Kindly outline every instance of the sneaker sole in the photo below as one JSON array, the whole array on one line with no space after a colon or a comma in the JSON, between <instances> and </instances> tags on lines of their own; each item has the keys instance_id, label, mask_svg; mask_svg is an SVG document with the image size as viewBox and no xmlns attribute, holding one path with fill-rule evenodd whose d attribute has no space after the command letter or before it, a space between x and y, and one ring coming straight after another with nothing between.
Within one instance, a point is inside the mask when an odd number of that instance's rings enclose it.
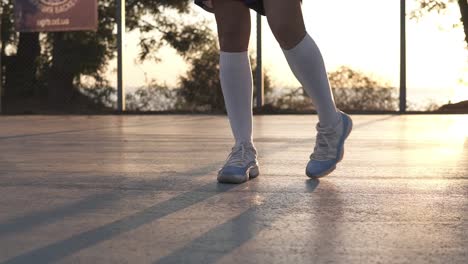
<instances>
[{"instance_id":1,"label":"sneaker sole","mask_svg":"<svg viewBox=\"0 0 468 264\"><path fill-rule=\"evenodd\" d=\"M338 160L335 165L328 170L320 174L316 175L313 175L309 174L306 170L306 175L311 178L321 178L326 176L332 172L336 169L336 164L337 164L342 161L342 160L344 156L344 143L345 141L349 136L351 132L353 127L353 123L352 119L348 116L347 115L348 121L348 127L345 136L340 143L341 145L340 151L340 155Z\"/></svg>"},{"instance_id":2,"label":"sneaker sole","mask_svg":"<svg viewBox=\"0 0 468 264\"><path fill-rule=\"evenodd\" d=\"M243 183L249 180L249 179L253 179L259 176L259 167L256 165L247 169L246 174L247 175L226 175L228 176L218 174L218 175L217 179L219 183L221 183L238 184Z\"/></svg>"}]
</instances>

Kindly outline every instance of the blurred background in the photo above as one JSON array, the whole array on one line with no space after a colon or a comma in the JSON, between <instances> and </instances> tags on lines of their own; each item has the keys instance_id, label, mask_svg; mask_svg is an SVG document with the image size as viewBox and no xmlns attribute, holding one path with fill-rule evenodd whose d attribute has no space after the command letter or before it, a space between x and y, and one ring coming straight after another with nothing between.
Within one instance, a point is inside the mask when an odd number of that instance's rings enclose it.
<instances>
[{"instance_id":1,"label":"blurred background","mask_svg":"<svg viewBox=\"0 0 468 264\"><path fill-rule=\"evenodd\" d=\"M97 31L38 33L16 32L14 27L13 0L1 0L2 6L1 19L2 113L12 114L83 113L114 113L116 109L117 64L116 25L115 1L99 0L99 23ZM193 4L192 0L126 0L126 32L124 48L124 84L126 96L126 108L128 112L209 113L224 113L224 104L218 78L218 49L214 16ZM303 10L307 29L322 50L338 107L346 111L366 112L398 111L400 60L400 2L393 0L326 0L303 0ZM407 110L417 112L468 111L468 5L466 0L407 0ZM265 73L265 104L263 112L270 113L314 112L313 106L292 74L277 43L263 17L263 61ZM250 48L254 72L256 67L255 56L256 39L255 28L256 14L252 12L252 32Z\"/></svg>"}]
</instances>

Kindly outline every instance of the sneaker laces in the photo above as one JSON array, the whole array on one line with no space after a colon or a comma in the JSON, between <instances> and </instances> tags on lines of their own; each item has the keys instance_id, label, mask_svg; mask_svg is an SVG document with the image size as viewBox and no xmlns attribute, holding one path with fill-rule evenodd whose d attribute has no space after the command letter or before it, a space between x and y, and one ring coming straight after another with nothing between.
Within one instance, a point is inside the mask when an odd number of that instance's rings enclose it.
<instances>
[{"instance_id":1,"label":"sneaker laces","mask_svg":"<svg viewBox=\"0 0 468 264\"><path fill-rule=\"evenodd\" d=\"M332 127L322 127L318 124L317 123L316 130L317 128L316 143L314 148L314 152L310 155L310 159L321 160L328 160L328 152L330 148L330 139L334 137L336 134L336 130Z\"/></svg>"},{"instance_id":2,"label":"sneaker laces","mask_svg":"<svg viewBox=\"0 0 468 264\"><path fill-rule=\"evenodd\" d=\"M247 150L245 144L240 144L233 147L231 152L226 160L226 162L225 166L235 166L240 167L245 166L247 155Z\"/></svg>"}]
</instances>

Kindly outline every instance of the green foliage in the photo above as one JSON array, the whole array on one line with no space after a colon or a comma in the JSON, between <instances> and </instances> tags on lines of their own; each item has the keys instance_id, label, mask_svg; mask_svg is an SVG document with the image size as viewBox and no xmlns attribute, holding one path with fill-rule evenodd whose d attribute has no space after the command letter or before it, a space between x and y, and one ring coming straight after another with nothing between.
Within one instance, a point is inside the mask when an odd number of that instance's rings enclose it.
<instances>
[{"instance_id":1,"label":"green foliage","mask_svg":"<svg viewBox=\"0 0 468 264\"><path fill-rule=\"evenodd\" d=\"M455 4L457 1L460 11L460 16L461 14L460 21L462 26L465 34L465 42L468 48L468 0L416 0L418 7L417 9L410 11L409 16L412 19L420 20L425 14L433 12L442 13L451 4Z\"/></svg>"},{"instance_id":2,"label":"green foliage","mask_svg":"<svg viewBox=\"0 0 468 264\"><path fill-rule=\"evenodd\" d=\"M41 52L38 58L30 58L30 63L40 63L37 67L37 72L26 73L36 75L41 82L38 86L51 88L52 81L62 77L63 81L59 86L75 87L79 86L83 75L91 77L101 86L107 86L107 81L104 76L108 62L116 56L116 41L114 30L116 23L116 2L112 0L100 0L98 5L99 19L98 30L94 32L76 32L42 33L40 42L41 46ZM131 31L137 30L141 33L140 48L140 60L157 59L157 52L159 48L166 45L172 47L181 55L186 58L199 51L201 46L205 44L209 35L205 34L207 28L204 23L193 23L182 20L180 14L188 14L191 0L131 0L126 2L126 21L127 29ZM15 32L13 24L13 0L2 0L2 39L4 44L10 45L13 53L18 44L18 36L23 33ZM20 54L3 54L3 56L19 57ZM20 89L17 87L7 87L7 89ZM61 76L72 76L65 78Z\"/></svg>"},{"instance_id":3,"label":"green foliage","mask_svg":"<svg viewBox=\"0 0 468 264\"><path fill-rule=\"evenodd\" d=\"M139 88L132 94L128 93L126 96L126 105L128 110L133 111L165 111L170 110L179 109L180 100L177 99L177 91L166 86L162 86L157 84L151 84L148 86Z\"/></svg>"},{"instance_id":4,"label":"green foliage","mask_svg":"<svg viewBox=\"0 0 468 264\"><path fill-rule=\"evenodd\" d=\"M397 98L394 92L395 90L391 88L371 87L367 87L363 88L352 88L332 89L336 100L336 104L339 109L348 110L371 111L397 111Z\"/></svg>"},{"instance_id":5,"label":"green foliage","mask_svg":"<svg viewBox=\"0 0 468 264\"><path fill-rule=\"evenodd\" d=\"M80 93L92 99L95 104L101 105L101 104L105 106L115 108L116 106L116 89L112 87L108 86L91 86L81 85L78 90Z\"/></svg>"},{"instance_id":6,"label":"green foliage","mask_svg":"<svg viewBox=\"0 0 468 264\"><path fill-rule=\"evenodd\" d=\"M140 87L133 92L126 93L126 109L129 111L164 111L181 109L181 102L177 96L177 90L154 83L147 86ZM116 89L113 87L101 85L95 85L89 86L81 85L79 89L80 93L92 99L95 104L115 109L117 107L116 98L117 100Z\"/></svg>"},{"instance_id":7,"label":"green foliage","mask_svg":"<svg viewBox=\"0 0 468 264\"><path fill-rule=\"evenodd\" d=\"M205 48L200 55L190 60L191 65L186 76L181 76L179 80L179 96L183 98L186 103L186 109L196 110L202 108L207 108L213 111L220 111L224 110L224 100L220 86L219 73L219 52L217 48L216 43L213 41L206 44Z\"/></svg>"},{"instance_id":8,"label":"green foliage","mask_svg":"<svg viewBox=\"0 0 468 264\"><path fill-rule=\"evenodd\" d=\"M448 4L453 3L456 1L454 0L415 0L420 8L411 11L410 14L410 18L414 18L418 19L424 16L426 13L431 12L437 12L439 13L446 9Z\"/></svg>"},{"instance_id":9,"label":"green foliage","mask_svg":"<svg viewBox=\"0 0 468 264\"><path fill-rule=\"evenodd\" d=\"M395 93L395 89L368 76L361 72L356 71L350 68L344 66L329 74L329 79L335 99L337 107L342 110L365 111L395 111L397 108L397 98ZM285 110L307 111L314 110L312 102L305 92L302 86L276 98L273 104L277 108Z\"/></svg>"},{"instance_id":10,"label":"green foliage","mask_svg":"<svg viewBox=\"0 0 468 264\"><path fill-rule=\"evenodd\" d=\"M305 90L301 87L295 89L289 90L273 99L271 104L274 109L278 109L280 111L301 111L299 112L305 111L309 111L314 110L311 100L307 95Z\"/></svg>"},{"instance_id":11,"label":"green foliage","mask_svg":"<svg viewBox=\"0 0 468 264\"><path fill-rule=\"evenodd\" d=\"M397 109L395 89L384 83L380 82L360 72L344 66L329 74L330 86L332 87L336 102L338 108L352 110L375 111L392 111Z\"/></svg>"},{"instance_id":12,"label":"green foliage","mask_svg":"<svg viewBox=\"0 0 468 264\"><path fill-rule=\"evenodd\" d=\"M224 100L219 79L219 50L215 39L213 33L207 32L208 40L196 56L189 59L190 67L186 75L179 78L179 91L178 95L182 98L185 104L182 107L188 110L221 112L225 110ZM267 97L272 90L271 80L266 70L264 73L264 90ZM256 61L250 55L254 80L254 85L256 80ZM256 95L254 91L254 100Z\"/></svg>"},{"instance_id":13,"label":"green foliage","mask_svg":"<svg viewBox=\"0 0 468 264\"><path fill-rule=\"evenodd\" d=\"M206 30L204 38L206 42L195 50L188 52L192 55L185 59L190 63L190 67L185 76L179 77L179 88L170 88L166 86L154 83L147 86L138 88L135 92L126 95L126 105L128 110L137 111L156 111L181 110L211 112L221 112L225 111L224 102L219 77L219 50L213 33L208 29L202 29ZM115 90L99 83L96 87L82 87L81 91L85 94L94 98L98 102L108 106L115 106ZM270 94L272 90L271 81L267 71L264 74L264 86L266 95ZM253 73L255 73L256 65L256 61L251 58L251 63L253 67Z\"/></svg>"},{"instance_id":14,"label":"green foliage","mask_svg":"<svg viewBox=\"0 0 468 264\"><path fill-rule=\"evenodd\" d=\"M16 35L14 32L14 24L13 26L14 19L14 15L13 11L14 5L14 1L12 0L0 0L1 8L1 39L3 44L6 44L1 48L4 49L7 44L11 44L12 42L16 40Z\"/></svg>"}]
</instances>

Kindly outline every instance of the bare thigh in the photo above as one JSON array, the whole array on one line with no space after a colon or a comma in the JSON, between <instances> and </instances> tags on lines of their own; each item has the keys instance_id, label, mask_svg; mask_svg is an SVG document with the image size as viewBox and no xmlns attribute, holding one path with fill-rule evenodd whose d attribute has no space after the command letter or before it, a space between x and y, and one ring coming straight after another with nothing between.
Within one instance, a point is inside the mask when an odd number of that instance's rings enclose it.
<instances>
[{"instance_id":1,"label":"bare thigh","mask_svg":"<svg viewBox=\"0 0 468 264\"><path fill-rule=\"evenodd\" d=\"M219 42L221 50L225 52L243 52L248 50L251 26L250 15L250 11L241 1L231 0L214 0L213 2L215 15L217 24Z\"/></svg>"},{"instance_id":2,"label":"bare thigh","mask_svg":"<svg viewBox=\"0 0 468 264\"><path fill-rule=\"evenodd\" d=\"M301 6L300 0L264 0L264 5L267 18L270 27L277 41L283 49L290 49L296 46L304 37L306 33Z\"/></svg>"}]
</instances>

